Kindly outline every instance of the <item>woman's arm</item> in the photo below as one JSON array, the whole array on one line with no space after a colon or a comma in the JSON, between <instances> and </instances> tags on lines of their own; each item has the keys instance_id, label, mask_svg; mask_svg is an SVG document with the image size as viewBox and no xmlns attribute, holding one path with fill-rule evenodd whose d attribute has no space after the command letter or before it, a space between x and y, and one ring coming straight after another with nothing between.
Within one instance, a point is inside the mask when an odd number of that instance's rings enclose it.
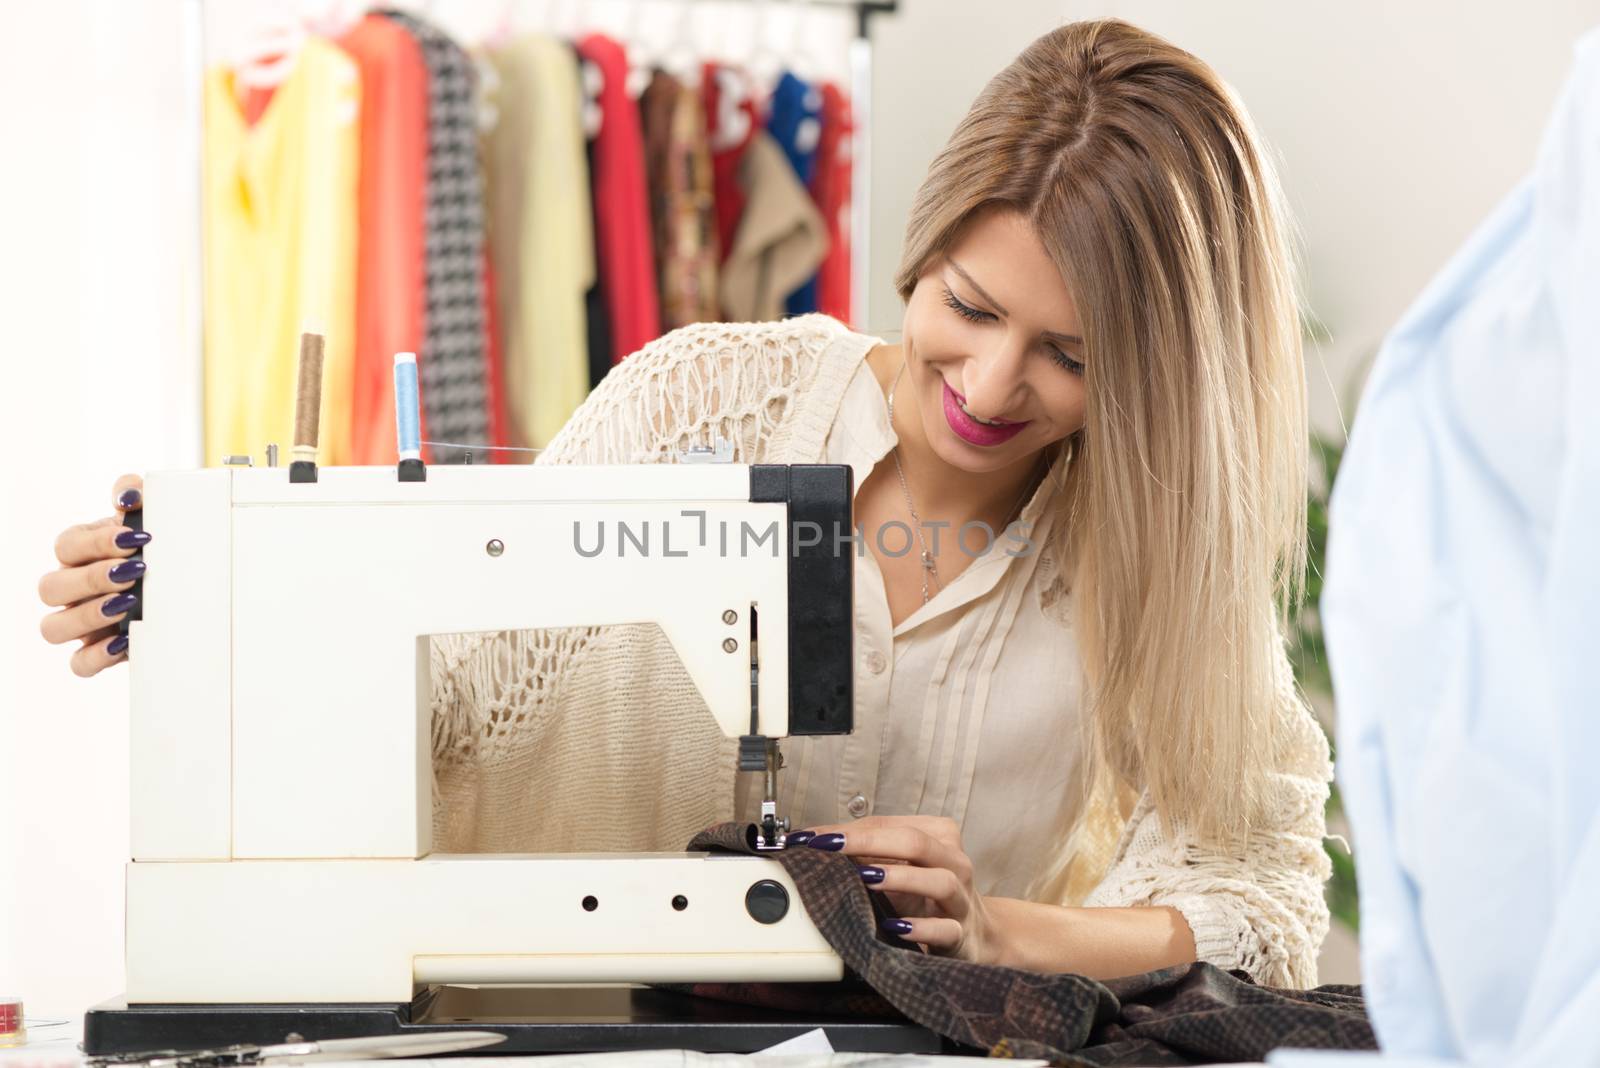
<instances>
[{"instance_id":1,"label":"woman's arm","mask_svg":"<svg viewBox=\"0 0 1600 1068\"><path fill-rule=\"evenodd\" d=\"M1324 849L1326 799L1332 769L1326 737L1296 690L1286 656L1279 653L1277 764L1261 787L1262 809L1241 850L1220 850L1200 842L1186 827L1165 827L1147 796L1136 807L1116 862L1084 903L1090 910L1165 907L1181 913L1193 936L1195 958L1228 969L1242 969L1263 986L1308 987L1316 983L1316 957L1330 921L1323 893L1331 866Z\"/></svg>"},{"instance_id":2,"label":"woman's arm","mask_svg":"<svg viewBox=\"0 0 1600 1068\"><path fill-rule=\"evenodd\" d=\"M1005 965L1045 973L1075 973L1102 979L1140 973L1196 960L1195 941L1181 912L1169 907L1113 908L1072 908L976 894L972 861L962 845L959 827L949 818L924 816L870 816L848 825L825 826L791 833L788 844L845 853L855 858L865 884L886 893L900 917L886 922L886 928L901 937L924 944L934 952L980 963Z\"/></svg>"},{"instance_id":3,"label":"woman's arm","mask_svg":"<svg viewBox=\"0 0 1600 1068\"><path fill-rule=\"evenodd\" d=\"M992 963L1043 973L1074 973L1101 980L1134 975L1197 960L1195 939L1182 913L1172 907L1076 908L1005 898L990 898L984 899L995 943Z\"/></svg>"},{"instance_id":4,"label":"woman's arm","mask_svg":"<svg viewBox=\"0 0 1600 1068\"><path fill-rule=\"evenodd\" d=\"M900 917L884 922L887 930L942 954L985 963L1000 963L1042 972L1072 972L1106 979L1199 960L1227 969L1242 969L1261 985L1309 987L1315 983L1316 958L1329 918L1321 892L1331 866L1321 844L1331 768L1326 737L1296 692L1286 658L1281 658L1275 768L1260 786L1262 809L1241 849L1208 848L1181 826L1165 828L1147 793L1136 806L1110 870L1081 909L977 894L973 866L954 820L929 816L870 816L848 824L820 826L790 833L789 845L842 852L854 858L865 884L889 895Z\"/></svg>"}]
</instances>

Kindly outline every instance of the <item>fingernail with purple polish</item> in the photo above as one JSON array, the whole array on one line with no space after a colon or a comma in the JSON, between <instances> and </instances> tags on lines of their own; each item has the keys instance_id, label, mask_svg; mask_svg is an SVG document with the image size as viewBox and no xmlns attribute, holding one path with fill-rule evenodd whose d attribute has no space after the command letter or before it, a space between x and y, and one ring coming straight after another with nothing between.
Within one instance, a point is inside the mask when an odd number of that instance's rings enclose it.
<instances>
[{"instance_id":1,"label":"fingernail with purple polish","mask_svg":"<svg viewBox=\"0 0 1600 1068\"><path fill-rule=\"evenodd\" d=\"M901 919L884 919L881 924L882 928L887 932L902 937L908 936L912 930L912 924L908 921Z\"/></svg>"},{"instance_id":2,"label":"fingernail with purple polish","mask_svg":"<svg viewBox=\"0 0 1600 1068\"><path fill-rule=\"evenodd\" d=\"M806 830L799 830L788 834L785 841L787 846L797 846L804 845L815 837L814 832Z\"/></svg>"},{"instance_id":3,"label":"fingernail with purple polish","mask_svg":"<svg viewBox=\"0 0 1600 1068\"><path fill-rule=\"evenodd\" d=\"M113 657L121 655L128 648L129 642L129 635L118 635L109 642L107 646L107 653Z\"/></svg>"},{"instance_id":4,"label":"fingernail with purple polish","mask_svg":"<svg viewBox=\"0 0 1600 1068\"><path fill-rule=\"evenodd\" d=\"M130 488L122 493L118 498L118 502L121 508L125 510L132 510L141 507L142 497L139 490Z\"/></svg>"},{"instance_id":5,"label":"fingernail with purple polish","mask_svg":"<svg viewBox=\"0 0 1600 1068\"><path fill-rule=\"evenodd\" d=\"M858 871L864 883L874 885L882 883L886 876L885 870L880 867L872 866L858 866Z\"/></svg>"},{"instance_id":6,"label":"fingernail with purple polish","mask_svg":"<svg viewBox=\"0 0 1600 1068\"><path fill-rule=\"evenodd\" d=\"M149 543L152 537L149 532L141 530L129 530L117 534L114 540L116 547L123 549L134 549L139 548Z\"/></svg>"},{"instance_id":7,"label":"fingernail with purple polish","mask_svg":"<svg viewBox=\"0 0 1600 1068\"><path fill-rule=\"evenodd\" d=\"M112 582L119 583L134 581L144 574L147 566L143 560L126 560L112 567L109 572L109 577Z\"/></svg>"},{"instance_id":8,"label":"fingernail with purple polish","mask_svg":"<svg viewBox=\"0 0 1600 1068\"><path fill-rule=\"evenodd\" d=\"M129 610L139 602L137 596L131 593L122 593L104 602L101 606L101 611L104 616L109 617L121 615Z\"/></svg>"},{"instance_id":9,"label":"fingernail with purple polish","mask_svg":"<svg viewBox=\"0 0 1600 1068\"><path fill-rule=\"evenodd\" d=\"M840 851L845 845L845 836L841 833L834 832L813 837L806 843L808 847L826 851Z\"/></svg>"}]
</instances>

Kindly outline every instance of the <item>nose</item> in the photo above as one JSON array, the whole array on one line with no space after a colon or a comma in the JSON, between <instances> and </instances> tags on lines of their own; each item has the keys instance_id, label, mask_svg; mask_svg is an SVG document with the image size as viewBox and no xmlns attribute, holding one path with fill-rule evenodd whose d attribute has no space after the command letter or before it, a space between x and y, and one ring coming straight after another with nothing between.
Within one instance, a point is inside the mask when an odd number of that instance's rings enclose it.
<instances>
[{"instance_id":1,"label":"nose","mask_svg":"<svg viewBox=\"0 0 1600 1068\"><path fill-rule=\"evenodd\" d=\"M1008 341L999 342L993 349L969 357L962 367L958 389L964 394L968 412L984 420L1015 419L1025 390L1024 371L1025 347Z\"/></svg>"}]
</instances>

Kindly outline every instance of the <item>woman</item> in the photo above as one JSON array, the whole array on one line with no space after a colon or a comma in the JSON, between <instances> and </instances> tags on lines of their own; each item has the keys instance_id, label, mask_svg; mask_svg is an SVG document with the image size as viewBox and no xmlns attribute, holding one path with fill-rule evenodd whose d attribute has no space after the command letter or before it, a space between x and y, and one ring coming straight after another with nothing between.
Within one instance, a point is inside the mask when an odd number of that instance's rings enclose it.
<instances>
[{"instance_id":1,"label":"woman","mask_svg":"<svg viewBox=\"0 0 1600 1068\"><path fill-rule=\"evenodd\" d=\"M906 304L901 342L888 345L816 314L771 324L697 324L654 341L607 376L538 461L543 463L656 463L716 433L734 441L739 462L849 462L856 472L855 517L868 535L856 577L857 727L849 737L789 740L779 802L810 845L856 856L864 881L896 897L906 937L965 959L1110 977L1201 959L1275 985L1311 985L1326 923L1322 813L1331 772L1325 740L1292 682L1281 625L1304 574L1305 400L1288 222L1274 172L1233 92L1197 58L1115 19L1066 25L1037 40L987 86L930 169L911 213L897 287ZM433 650L435 847L459 851L679 848L702 825L753 811L755 794L665 640L650 626L436 637ZM62 567L40 583L50 641L82 639L73 670L88 676L127 654L112 629L137 569L120 562L140 541L113 518L66 531L56 546ZM986 553L983 532L1015 524L1024 539ZM118 482L119 509L137 500L137 478Z\"/></svg>"}]
</instances>

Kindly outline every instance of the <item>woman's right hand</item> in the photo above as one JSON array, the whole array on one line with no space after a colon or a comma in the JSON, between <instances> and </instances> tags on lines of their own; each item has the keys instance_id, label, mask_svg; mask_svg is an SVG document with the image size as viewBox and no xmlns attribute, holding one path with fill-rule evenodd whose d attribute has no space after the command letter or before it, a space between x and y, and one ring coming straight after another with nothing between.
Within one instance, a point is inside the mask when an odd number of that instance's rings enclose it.
<instances>
[{"instance_id":1,"label":"woman's right hand","mask_svg":"<svg viewBox=\"0 0 1600 1068\"><path fill-rule=\"evenodd\" d=\"M76 640L82 642L71 658L71 669L80 677L91 677L110 665L126 660L128 640L117 633L117 623L137 602L134 594L126 592L147 569L143 561L125 559L151 539L149 533L131 530L122 524L124 512L142 508L142 477L129 474L116 481L113 494L117 514L65 529L55 542L55 553L61 567L42 576L37 590L45 605L60 609L44 617L40 629L45 639L54 645Z\"/></svg>"}]
</instances>

